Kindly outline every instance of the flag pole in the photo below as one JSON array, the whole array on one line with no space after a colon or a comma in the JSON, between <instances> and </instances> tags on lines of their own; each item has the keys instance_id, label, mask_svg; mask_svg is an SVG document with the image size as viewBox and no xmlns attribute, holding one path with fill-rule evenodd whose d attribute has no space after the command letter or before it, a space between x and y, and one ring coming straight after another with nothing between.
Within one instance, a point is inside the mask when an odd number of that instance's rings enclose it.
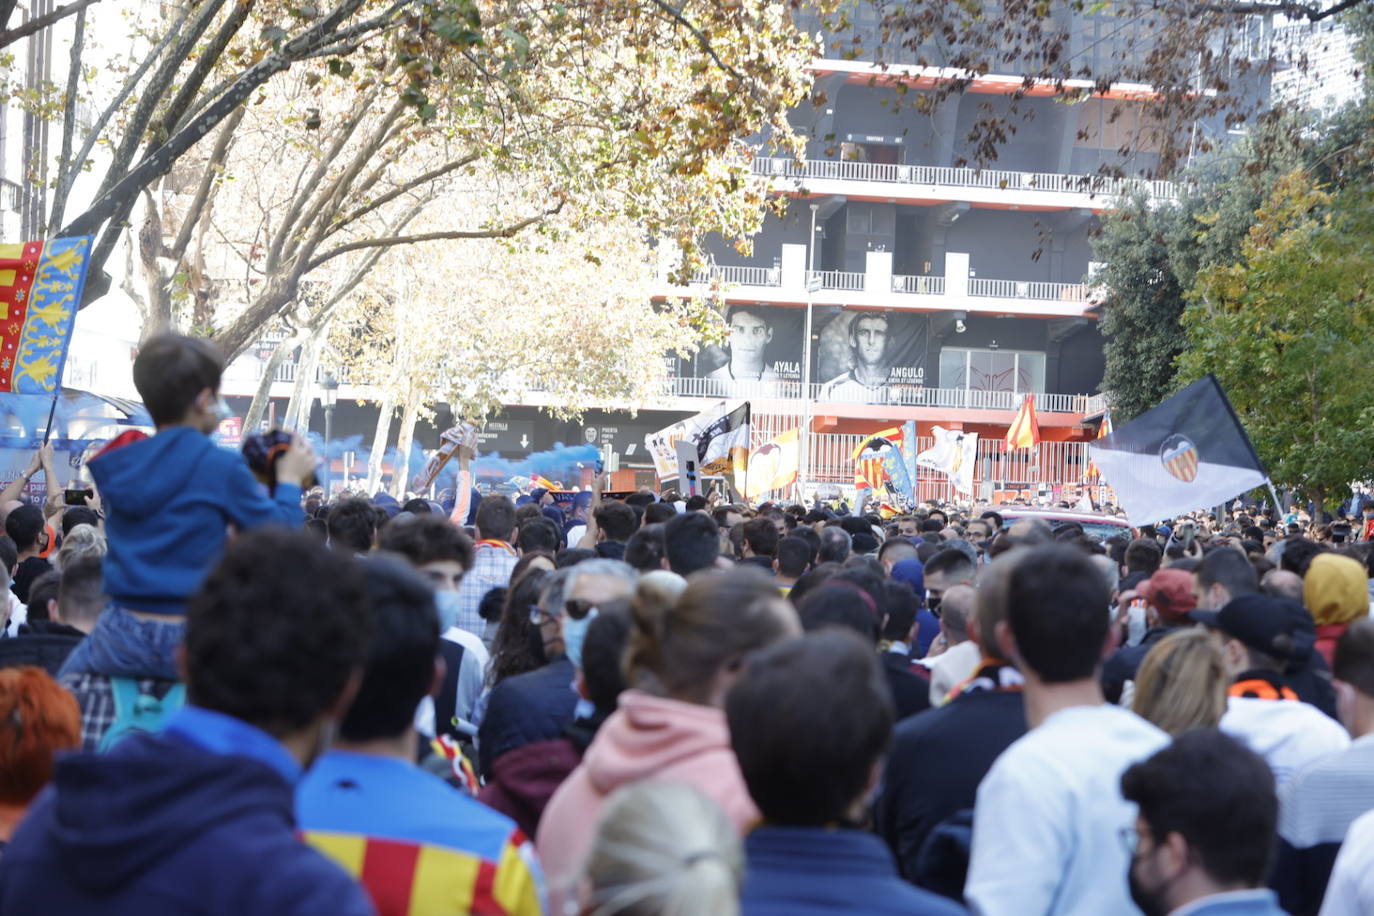
<instances>
[{"instance_id":1,"label":"flag pole","mask_svg":"<svg viewBox=\"0 0 1374 916\"><path fill-rule=\"evenodd\" d=\"M1274 503L1276 518L1282 515L1282 507L1272 481L1267 476L1264 481Z\"/></svg>"},{"instance_id":2,"label":"flag pole","mask_svg":"<svg viewBox=\"0 0 1374 916\"><path fill-rule=\"evenodd\" d=\"M52 437L52 431L57 405L61 392L60 383L54 392L45 430L43 445L47 445L50 441Z\"/></svg>"}]
</instances>

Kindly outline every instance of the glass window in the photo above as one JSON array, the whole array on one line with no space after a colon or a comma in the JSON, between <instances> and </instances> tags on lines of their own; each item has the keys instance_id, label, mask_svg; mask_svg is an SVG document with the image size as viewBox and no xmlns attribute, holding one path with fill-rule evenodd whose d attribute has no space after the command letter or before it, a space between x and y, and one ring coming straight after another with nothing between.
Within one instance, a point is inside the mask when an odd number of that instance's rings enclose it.
<instances>
[{"instance_id":1,"label":"glass window","mask_svg":"<svg viewBox=\"0 0 1374 916\"><path fill-rule=\"evenodd\" d=\"M939 361L939 387L946 389L981 391L1032 392L1040 393L1044 391L1046 357L1043 352L1028 351L950 348L941 349Z\"/></svg>"}]
</instances>

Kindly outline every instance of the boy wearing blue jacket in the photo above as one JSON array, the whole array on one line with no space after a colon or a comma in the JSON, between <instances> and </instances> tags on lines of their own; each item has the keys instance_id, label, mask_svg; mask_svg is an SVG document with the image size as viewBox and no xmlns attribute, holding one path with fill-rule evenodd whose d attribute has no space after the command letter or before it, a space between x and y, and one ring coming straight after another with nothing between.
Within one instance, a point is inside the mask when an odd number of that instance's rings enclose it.
<instances>
[{"instance_id":1,"label":"boy wearing blue jacket","mask_svg":"<svg viewBox=\"0 0 1374 916\"><path fill-rule=\"evenodd\" d=\"M185 604L221 553L231 532L273 524L294 527L302 525L301 483L313 471L315 458L308 444L297 438L276 463L277 487L270 498L255 479L241 454L217 447L208 437L228 411L219 395L224 360L210 341L167 333L144 343L133 365L134 382L158 431L153 437L130 431L114 440L87 464L105 505L108 552L104 561L105 590L111 601L92 632L66 660L60 678L82 705L83 748L97 751L121 712L120 695L162 700L179 680L173 653L182 639ZM180 705L179 692L169 704Z\"/></svg>"}]
</instances>

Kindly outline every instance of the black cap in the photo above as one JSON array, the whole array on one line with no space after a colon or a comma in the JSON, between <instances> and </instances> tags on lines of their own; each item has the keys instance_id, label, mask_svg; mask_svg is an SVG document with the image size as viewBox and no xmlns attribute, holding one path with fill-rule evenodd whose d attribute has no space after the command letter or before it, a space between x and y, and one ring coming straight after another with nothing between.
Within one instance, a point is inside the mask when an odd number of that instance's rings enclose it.
<instances>
[{"instance_id":1,"label":"black cap","mask_svg":"<svg viewBox=\"0 0 1374 916\"><path fill-rule=\"evenodd\" d=\"M1309 612L1300 603L1259 594L1236 597L1219 611L1193 610L1186 615L1192 620L1222 631L1252 649L1279 659L1300 663L1310 656L1315 644L1315 627Z\"/></svg>"}]
</instances>

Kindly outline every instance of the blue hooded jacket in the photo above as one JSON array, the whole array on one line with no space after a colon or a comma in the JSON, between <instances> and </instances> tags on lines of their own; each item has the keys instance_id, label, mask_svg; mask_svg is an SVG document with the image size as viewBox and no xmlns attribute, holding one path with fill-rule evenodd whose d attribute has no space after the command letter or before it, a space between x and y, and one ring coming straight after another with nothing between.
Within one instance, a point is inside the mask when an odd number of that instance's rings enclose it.
<instances>
[{"instance_id":1,"label":"blue hooded jacket","mask_svg":"<svg viewBox=\"0 0 1374 916\"><path fill-rule=\"evenodd\" d=\"M243 914L362 916L374 911L364 892L340 869L294 835L293 788L279 771L264 761L236 753L216 753L172 733L130 736L106 755L76 754L58 760L53 783L37 798L0 862L0 912L87 916L140 916L167 913L236 916Z\"/></svg>"},{"instance_id":2,"label":"blue hooded jacket","mask_svg":"<svg viewBox=\"0 0 1374 916\"><path fill-rule=\"evenodd\" d=\"M114 602L141 612L183 614L186 599L194 592L223 549L230 523L241 530L271 524L299 527L304 522L300 487L280 482L269 499L239 453L216 447L206 435L191 427L171 427L154 436L101 453L88 463L105 505L109 551L104 561L105 591Z\"/></svg>"}]
</instances>

